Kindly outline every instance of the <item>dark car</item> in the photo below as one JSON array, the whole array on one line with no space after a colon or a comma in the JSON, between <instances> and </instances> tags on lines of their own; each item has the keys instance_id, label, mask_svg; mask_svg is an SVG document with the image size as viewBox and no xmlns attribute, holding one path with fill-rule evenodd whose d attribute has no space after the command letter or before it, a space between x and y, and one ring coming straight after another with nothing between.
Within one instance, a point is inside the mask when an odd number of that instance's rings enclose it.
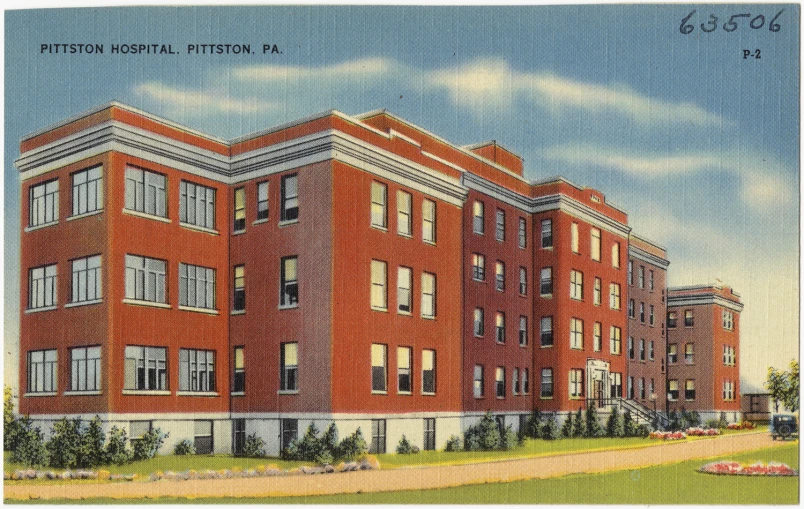
<instances>
[{"instance_id":1,"label":"dark car","mask_svg":"<svg viewBox=\"0 0 804 509\"><path fill-rule=\"evenodd\" d=\"M798 426L794 415L773 415L771 423L771 430L773 441L780 437L784 440L793 436L798 436Z\"/></svg>"}]
</instances>

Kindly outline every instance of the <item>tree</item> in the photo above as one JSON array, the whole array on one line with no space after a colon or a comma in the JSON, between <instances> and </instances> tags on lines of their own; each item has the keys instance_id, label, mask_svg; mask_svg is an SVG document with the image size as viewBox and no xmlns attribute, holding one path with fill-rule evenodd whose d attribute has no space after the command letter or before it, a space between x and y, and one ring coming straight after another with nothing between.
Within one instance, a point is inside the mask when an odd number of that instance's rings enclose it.
<instances>
[{"instance_id":1,"label":"tree","mask_svg":"<svg viewBox=\"0 0 804 509\"><path fill-rule=\"evenodd\" d=\"M12 389L7 386L4 389L4 451L11 451L15 450L21 431L20 424L16 418L14 412L14 406Z\"/></svg>"},{"instance_id":2,"label":"tree","mask_svg":"<svg viewBox=\"0 0 804 509\"><path fill-rule=\"evenodd\" d=\"M784 400L784 398L788 385L787 374L773 367L769 367L768 372L767 379L764 385L770 394L770 396L774 403L774 412L779 413L779 403Z\"/></svg>"},{"instance_id":3,"label":"tree","mask_svg":"<svg viewBox=\"0 0 804 509\"><path fill-rule=\"evenodd\" d=\"M783 400L786 408L791 412L795 412L799 410L800 390L799 363L795 360L790 361L790 370L788 373L788 388Z\"/></svg>"}]
</instances>

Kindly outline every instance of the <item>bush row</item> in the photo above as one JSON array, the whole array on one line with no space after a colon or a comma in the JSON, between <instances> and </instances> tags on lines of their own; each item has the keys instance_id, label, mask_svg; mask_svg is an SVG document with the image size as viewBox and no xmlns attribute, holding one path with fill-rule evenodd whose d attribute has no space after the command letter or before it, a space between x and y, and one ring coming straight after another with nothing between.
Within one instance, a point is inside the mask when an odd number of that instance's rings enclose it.
<instances>
[{"instance_id":1,"label":"bush row","mask_svg":"<svg viewBox=\"0 0 804 509\"><path fill-rule=\"evenodd\" d=\"M319 431L313 422L311 423L302 438L294 440L281 453L282 458L289 460L313 461L320 465L328 465L339 459L348 460L353 460L367 453L368 447L359 427L354 433L340 441L338 439L338 432L335 423L331 423L322 436L318 436Z\"/></svg>"}]
</instances>

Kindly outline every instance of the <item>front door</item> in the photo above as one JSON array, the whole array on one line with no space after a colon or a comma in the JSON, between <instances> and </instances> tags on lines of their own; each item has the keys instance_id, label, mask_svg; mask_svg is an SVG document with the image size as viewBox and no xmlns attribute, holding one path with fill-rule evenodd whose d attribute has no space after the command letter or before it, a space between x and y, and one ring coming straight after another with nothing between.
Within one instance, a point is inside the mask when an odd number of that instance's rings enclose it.
<instances>
[{"instance_id":1,"label":"front door","mask_svg":"<svg viewBox=\"0 0 804 509\"><path fill-rule=\"evenodd\" d=\"M594 380L594 398L597 402L598 409L604 407L604 386L602 380Z\"/></svg>"}]
</instances>

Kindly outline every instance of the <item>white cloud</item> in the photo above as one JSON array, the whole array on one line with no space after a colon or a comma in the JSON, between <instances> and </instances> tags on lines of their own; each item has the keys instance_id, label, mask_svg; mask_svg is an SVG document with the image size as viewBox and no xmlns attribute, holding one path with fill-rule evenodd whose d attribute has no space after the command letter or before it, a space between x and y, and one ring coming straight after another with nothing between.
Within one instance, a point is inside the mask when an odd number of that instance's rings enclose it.
<instances>
[{"instance_id":1,"label":"white cloud","mask_svg":"<svg viewBox=\"0 0 804 509\"><path fill-rule=\"evenodd\" d=\"M168 107L172 111L184 115L196 113L205 116L213 115L221 113L257 113L276 109L278 104L252 97L237 98L229 95L228 91L204 90L185 90L176 88L157 82L146 82L135 87L134 92L139 95Z\"/></svg>"},{"instance_id":2,"label":"white cloud","mask_svg":"<svg viewBox=\"0 0 804 509\"><path fill-rule=\"evenodd\" d=\"M292 80L345 80L356 81L374 77L386 76L393 72L398 72L402 70L402 66L397 61L381 58L365 58L327 66L314 67L304 66L260 65L238 67L233 70L232 75L242 81L256 80L265 81L279 81L284 82Z\"/></svg>"},{"instance_id":3,"label":"white cloud","mask_svg":"<svg viewBox=\"0 0 804 509\"><path fill-rule=\"evenodd\" d=\"M608 148L589 145L563 145L548 149L543 155L547 159L560 161L573 164L585 164L605 167L621 171L638 176L654 176L689 173L709 168L719 167L721 160L716 154L698 153L665 156L655 155L635 155Z\"/></svg>"}]
</instances>

